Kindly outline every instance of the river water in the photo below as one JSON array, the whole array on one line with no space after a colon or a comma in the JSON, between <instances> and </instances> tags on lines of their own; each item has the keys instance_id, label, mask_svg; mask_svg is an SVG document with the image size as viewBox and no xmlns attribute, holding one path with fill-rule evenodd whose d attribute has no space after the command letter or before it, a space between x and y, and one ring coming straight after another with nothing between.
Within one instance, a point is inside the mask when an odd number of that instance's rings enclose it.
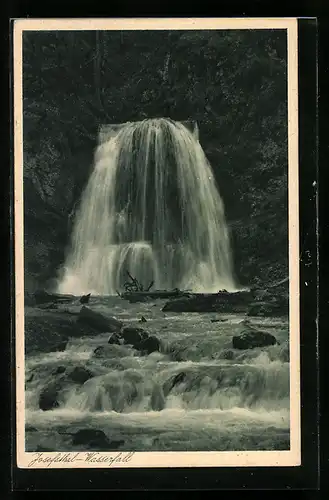
<instances>
[{"instance_id":1,"label":"river water","mask_svg":"<svg viewBox=\"0 0 329 500\"><path fill-rule=\"evenodd\" d=\"M58 292L66 294L85 294L90 292L100 295L114 294L121 289L128 269L135 278L146 286L153 281L155 289L188 289L198 292L216 292L222 289L233 291L238 288L233 277L232 252L223 201L219 193L212 169L197 137L182 123L163 118L158 118L122 124L111 129L107 138L101 140L95 152L94 167L76 213L71 238L71 246L59 280Z\"/></svg>"},{"instance_id":2,"label":"river water","mask_svg":"<svg viewBox=\"0 0 329 500\"><path fill-rule=\"evenodd\" d=\"M128 345L108 345L109 334L96 335L92 337L72 338L63 352L33 354L26 357L26 451L71 451L88 449L88 444L73 443L71 435L82 429L102 430L118 450L135 451L221 451L289 449L289 363L287 355L288 318L249 318L253 326L275 335L280 345L243 351L231 349L233 335L240 332L243 315L228 315L188 313L165 313L161 311L162 302L143 304L129 304L121 299L114 297L110 299L92 299L90 306L93 310L113 315L128 325L142 327L162 341L162 351L143 356ZM42 390L55 384L58 389L56 408L43 412L39 407L39 397ZM74 367L85 367L93 376L82 384L72 381L67 375ZM143 315L148 322L139 323ZM103 345L103 350L93 351Z\"/></svg>"}]
</instances>

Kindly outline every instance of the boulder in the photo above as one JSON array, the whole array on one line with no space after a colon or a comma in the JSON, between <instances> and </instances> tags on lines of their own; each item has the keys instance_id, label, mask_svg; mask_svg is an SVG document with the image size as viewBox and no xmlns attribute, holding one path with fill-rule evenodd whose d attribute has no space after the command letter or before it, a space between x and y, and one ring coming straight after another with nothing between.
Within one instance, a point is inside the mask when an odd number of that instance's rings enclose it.
<instances>
[{"instance_id":1,"label":"boulder","mask_svg":"<svg viewBox=\"0 0 329 500\"><path fill-rule=\"evenodd\" d=\"M163 385L163 392L166 397L174 387L179 384L185 381L186 377L187 376L185 372L179 372L179 373L167 380Z\"/></svg>"},{"instance_id":2,"label":"boulder","mask_svg":"<svg viewBox=\"0 0 329 500\"><path fill-rule=\"evenodd\" d=\"M66 371L66 367L62 365L58 366L52 373L54 375L62 374Z\"/></svg>"},{"instance_id":3,"label":"boulder","mask_svg":"<svg viewBox=\"0 0 329 500\"><path fill-rule=\"evenodd\" d=\"M50 453L54 451L52 448L47 447L39 445L37 445L37 447L35 449L36 452L43 452L47 453L50 452Z\"/></svg>"},{"instance_id":4,"label":"boulder","mask_svg":"<svg viewBox=\"0 0 329 500\"><path fill-rule=\"evenodd\" d=\"M146 331L141 328L131 327L124 327L118 332L116 332L109 338L108 343L111 344L127 344L131 345L136 349L141 342L149 337L149 335Z\"/></svg>"},{"instance_id":5,"label":"boulder","mask_svg":"<svg viewBox=\"0 0 329 500\"><path fill-rule=\"evenodd\" d=\"M85 368L81 366L77 366L70 371L67 376L70 379L74 382L79 384L83 384L88 380L94 376L92 372L86 368Z\"/></svg>"},{"instance_id":6,"label":"boulder","mask_svg":"<svg viewBox=\"0 0 329 500\"><path fill-rule=\"evenodd\" d=\"M52 293L50 293L45 290L36 290L34 294L33 295L35 304L40 305L41 305L49 303L64 303L62 304L73 302L76 298L72 295L64 295Z\"/></svg>"},{"instance_id":7,"label":"boulder","mask_svg":"<svg viewBox=\"0 0 329 500\"><path fill-rule=\"evenodd\" d=\"M145 317L143 315L139 321L141 323L146 323L147 321Z\"/></svg>"},{"instance_id":8,"label":"boulder","mask_svg":"<svg viewBox=\"0 0 329 500\"><path fill-rule=\"evenodd\" d=\"M85 306L83 306L80 311L78 318L78 323L83 325L87 325L93 329L100 333L113 332L119 331L122 327L123 323L115 318L106 316L98 312L96 312Z\"/></svg>"},{"instance_id":9,"label":"boulder","mask_svg":"<svg viewBox=\"0 0 329 500\"><path fill-rule=\"evenodd\" d=\"M165 349L165 353L169 356L172 361L178 361L176 362L186 361L186 359L185 354L184 356L185 349L175 344L171 344Z\"/></svg>"},{"instance_id":10,"label":"boulder","mask_svg":"<svg viewBox=\"0 0 329 500\"><path fill-rule=\"evenodd\" d=\"M47 352L64 351L66 347L69 337L74 327L71 321L66 321L63 315L59 315L56 313L43 312L39 311L39 315L25 315L25 323L24 327L25 339L25 351L27 355L33 352Z\"/></svg>"},{"instance_id":11,"label":"boulder","mask_svg":"<svg viewBox=\"0 0 329 500\"><path fill-rule=\"evenodd\" d=\"M124 327L118 332L112 334L108 341L109 344L126 345L131 345L135 349L139 351L143 354L149 354L156 351L160 351L161 345L160 341L154 336L150 336L146 331L140 328L132 327Z\"/></svg>"},{"instance_id":12,"label":"boulder","mask_svg":"<svg viewBox=\"0 0 329 500\"><path fill-rule=\"evenodd\" d=\"M51 294L44 290L37 290L33 295L35 303L36 304L43 304L48 303L52 301L53 297Z\"/></svg>"},{"instance_id":13,"label":"boulder","mask_svg":"<svg viewBox=\"0 0 329 500\"><path fill-rule=\"evenodd\" d=\"M139 345L138 344L137 349L143 353L150 354L153 352L160 351L161 345L160 341L154 336L151 336L141 341Z\"/></svg>"},{"instance_id":14,"label":"boulder","mask_svg":"<svg viewBox=\"0 0 329 500\"><path fill-rule=\"evenodd\" d=\"M108 448L110 446L110 442L108 438L104 432L100 430L92 429L81 429L73 434L72 439L72 445L84 445L88 448L93 448L95 447L103 450Z\"/></svg>"},{"instance_id":15,"label":"boulder","mask_svg":"<svg viewBox=\"0 0 329 500\"><path fill-rule=\"evenodd\" d=\"M167 302L161 311L168 312L166 311L175 312L197 312L201 313L220 312L224 313L227 312L245 312L252 299L252 294L248 291L241 291L233 293L230 293L226 291L221 291L217 293L207 294L191 294L186 297L174 299Z\"/></svg>"},{"instance_id":16,"label":"boulder","mask_svg":"<svg viewBox=\"0 0 329 500\"><path fill-rule=\"evenodd\" d=\"M243 350L246 349L250 349L258 347L263 347L277 344L276 338L272 335L268 333L248 328L240 333L240 334L233 337L232 341L232 345L234 349L239 349Z\"/></svg>"},{"instance_id":17,"label":"boulder","mask_svg":"<svg viewBox=\"0 0 329 500\"><path fill-rule=\"evenodd\" d=\"M290 354L289 341L286 341L280 346L279 351L279 359L283 362L289 362L290 356Z\"/></svg>"},{"instance_id":18,"label":"boulder","mask_svg":"<svg viewBox=\"0 0 329 500\"><path fill-rule=\"evenodd\" d=\"M94 331L87 326L85 327L76 323L76 317L62 312L56 311L34 309L25 312L24 328L25 340L25 353L29 354L33 352L44 352L65 351L68 340L72 337L81 337L94 334Z\"/></svg>"},{"instance_id":19,"label":"boulder","mask_svg":"<svg viewBox=\"0 0 329 500\"><path fill-rule=\"evenodd\" d=\"M124 339L121 334L121 332L117 332L113 334L112 334L110 338L108 339L108 343L111 344L121 345L124 344Z\"/></svg>"},{"instance_id":20,"label":"boulder","mask_svg":"<svg viewBox=\"0 0 329 500\"><path fill-rule=\"evenodd\" d=\"M47 303L45 304L41 304L37 306L39 309L46 310L57 310L58 308L58 304L54 303Z\"/></svg>"},{"instance_id":21,"label":"boulder","mask_svg":"<svg viewBox=\"0 0 329 500\"><path fill-rule=\"evenodd\" d=\"M54 352L61 352L65 351L68 343L68 340L62 340L62 341L55 345L53 349Z\"/></svg>"},{"instance_id":22,"label":"boulder","mask_svg":"<svg viewBox=\"0 0 329 500\"><path fill-rule=\"evenodd\" d=\"M141 342L149 337L149 335L146 331L141 328L131 327L125 327L121 329L121 335L124 340L125 345L126 344L131 344L133 347L138 346Z\"/></svg>"},{"instance_id":23,"label":"boulder","mask_svg":"<svg viewBox=\"0 0 329 500\"><path fill-rule=\"evenodd\" d=\"M47 387L42 390L39 397L39 408L44 411L48 411L56 408L59 407L59 403L57 399L58 397L59 387L55 384Z\"/></svg>"},{"instance_id":24,"label":"boulder","mask_svg":"<svg viewBox=\"0 0 329 500\"><path fill-rule=\"evenodd\" d=\"M27 424L25 427L25 431L28 432L38 432L38 429L32 426Z\"/></svg>"},{"instance_id":25,"label":"boulder","mask_svg":"<svg viewBox=\"0 0 329 500\"><path fill-rule=\"evenodd\" d=\"M153 411L162 411L165 407L165 396L162 387L156 384L153 388L150 400L150 406Z\"/></svg>"},{"instance_id":26,"label":"boulder","mask_svg":"<svg viewBox=\"0 0 329 500\"><path fill-rule=\"evenodd\" d=\"M250 306L247 312L247 316L254 316L267 317L287 315L289 311L289 305L288 300L277 300L275 299L268 301L261 301L253 302Z\"/></svg>"},{"instance_id":27,"label":"boulder","mask_svg":"<svg viewBox=\"0 0 329 500\"><path fill-rule=\"evenodd\" d=\"M99 451L106 451L115 450L119 448L124 444L124 440L115 440L111 441L103 431L95 429L80 429L73 435L72 440L72 444L78 446L82 445L86 447L86 449L93 449Z\"/></svg>"},{"instance_id":28,"label":"boulder","mask_svg":"<svg viewBox=\"0 0 329 500\"><path fill-rule=\"evenodd\" d=\"M118 439L120 440L111 440L110 442L109 449L110 451L119 449L121 447L125 444L125 441L122 439Z\"/></svg>"},{"instance_id":29,"label":"boulder","mask_svg":"<svg viewBox=\"0 0 329 500\"><path fill-rule=\"evenodd\" d=\"M24 304L25 308L28 307L35 307L36 305L36 301L34 296L35 295L30 293L26 291L25 290L24 299Z\"/></svg>"}]
</instances>

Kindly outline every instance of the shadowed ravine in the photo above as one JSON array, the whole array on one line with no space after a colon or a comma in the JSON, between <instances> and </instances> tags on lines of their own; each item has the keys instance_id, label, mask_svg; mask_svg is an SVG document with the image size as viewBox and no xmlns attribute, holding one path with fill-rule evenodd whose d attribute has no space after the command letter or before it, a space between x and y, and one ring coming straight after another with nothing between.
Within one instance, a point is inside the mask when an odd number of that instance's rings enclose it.
<instances>
[{"instance_id":1,"label":"shadowed ravine","mask_svg":"<svg viewBox=\"0 0 329 500\"><path fill-rule=\"evenodd\" d=\"M108 312L127 324L137 326L142 315L148 320L142 326L162 341L161 351L144 356L128 345L108 345L109 334L72 338L63 352L40 353L36 351L26 356L26 450L72 451L82 449L112 449L141 451L160 450L254 450L289 449L289 366L286 347L288 336L288 323L286 318L250 318L253 324L274 335L281 344L247 350L232 350L232 336L241 329L242 315L186 314L165 313L161 311L163 303L149 304L129 304L118 298L92 299L90 307L96 311ZM73 438L74 434L81 429L102 430L110 442L90 445ZM41 392L48 388L48 396L56 389L57 407L44 411L39 408ZM221 321L211 322L215 317Z\"/></svg>"}]
</instances>

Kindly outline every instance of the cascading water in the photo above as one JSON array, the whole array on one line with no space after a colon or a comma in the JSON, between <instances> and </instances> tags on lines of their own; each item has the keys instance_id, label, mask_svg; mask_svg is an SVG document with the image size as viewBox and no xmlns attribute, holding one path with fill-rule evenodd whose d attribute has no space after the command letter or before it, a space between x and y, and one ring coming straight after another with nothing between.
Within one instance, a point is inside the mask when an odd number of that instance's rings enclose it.
<instances>
[{"instance_id":1,"label":"cascading water","mask_svg":"<svg viewBox=\"0 0 329 500\"><path fill-rule=\"evenodd\" d=\"M105 315L113 315L128 327L139 328L142 314L148 332L160 350L149 353L135 349L133 345L109 342L110 333L85 330L79 320L80 306L56 305L55 311L34 309L25 318L25 328L39 340L47 333L61 335L61 327L73 335L59 352L44 352L36 347L26 357L26 450L31 451L97 450L180 451L289 450L289 359L287 318L252 318L254 326L262 331L275 334L278 344L244 351L233 349L232 338L245 330L242 314L231 314L212 321L212 314L165 313L162 309L165 302L129 304L113 294L121 287L127 270L146 286L152 279L156 288L188 288L198 291L234 290L229 239L222 202L217 190L210 166L196 136L184 124L165 119L156 119L110 127L101 140L96 154L94 170L82 198L72 236L72 242L59 292L78 294L93 292L88 307Z\"/></svg>"},{"instance_id":2,"label":"cascading water","mask_svg":"<svg viewBox=\"0 0 329 500\"><path fill-rule=\"evenodd\" d=\"M137 327L142 313L147 319L147 330L161 340L161 350L144 356L130 345L108 344L109 333L71 338L63 352L33 352L26 358L26 444L28 451L70 451L82 449L112 450L108 443L93 444L89 441L80 445L73 440L73 433L89 428L92 432L103 431L110 440L120 444L120 450L152 451L161 450L179 451L200 450L268 450L289 449L289 386L288 323L286 318L253 318L254 326L275 335L280 344L243 351L232 350L232 336L241 332L243 315L228 315L223 323L211 322L212 314L179 314L165 315L153 303L127 304L119 297L93 297L90 307L104 314L114 314L126 324ZM72 316L62 311L63 318Z\"/></svg>"},{"instance_id":3,"label":"cascading water","mask_svg":"<svg viewBox=\"0 0 329 500\"><path fill-rule=\"evenodd\" d=\"M127 270L146 286L154 280L154 288L161 289L177 288L198 291L215 292L222 288L232 292L235 288L232 272L231 254L228 230L225 220L223 204L217 189L211 168L196 136L182 123L162 118L128 123L112 128L109 135L98 147L95 157L95 167L83 194L73 230L71 249L64 267L64 273L58 289L60 293L111 295L121 288Z\"/></svg>"}]
</instances>

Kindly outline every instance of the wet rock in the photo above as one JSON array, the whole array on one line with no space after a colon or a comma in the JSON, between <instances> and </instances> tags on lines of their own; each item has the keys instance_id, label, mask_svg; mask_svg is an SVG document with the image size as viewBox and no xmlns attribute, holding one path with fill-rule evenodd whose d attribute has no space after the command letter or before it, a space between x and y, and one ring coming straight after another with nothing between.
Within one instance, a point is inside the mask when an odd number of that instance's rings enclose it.
<instances>
[{"instance_id":1,"label":"wet rock","mask_svg":"<svg viewBox=\"0 0 329 500\"><path fill-rule=\"evenodd\" d=\"M89 302L91 294L90 292L89 294L85 295L82 296L79 301L82 304L90 303Z\"/></svg>"},{"instance_id":2,"label":"wet rock","mask_svg":"<svg viewBox=\"0 0 329 500\"><path fill-rule=\"evenodd\" d=\"M220 358L228 360L233 360L234 358L234 351L230 349L226 349L222 351L220 355Z\"/></svg>"},{"instance_id":3,"label":"wet rock","mask_svg":"<svg viewBox=\"0 0 329 500\"><path fill-rule=\"evenodd\" d=\"M105 348L105 347L101 345L97 347L96 348L94 351L95 356L102 356L104 354Z\"/></svg>"},{"instance_id":4,"label":"wet rock","mask_svg":"<svg viewBox=\"0 0 329 500\"><path fill-rule=\"evenodd\" d=\"M153 352L160 351L161 347L161 343L155 336L151 336L141 341L139 345L136 348L144 353L150 354Z\"/></svg>"},{"instance_id":5,"label":"wet rock","mask_svg":"<svg viewBox=\"0 0 329 500\"><path fill-rule=\"evenodd\" d=\"M36 305L36 301L34 295L26 291L24 295L24 303L25 307L35 307Z\"/></svg>"},{"instance_id":6,"label":"wet rock","mask_svg":"<svg viewBox=\"0 0 329 500\"><path fill-rule=\"evenodd\" d=\"M52 373L53 375L62 374L66 371L66 367L62 365L58 366Z\"/></svg>"},{"instance_id":7,"label":"wet rock","mask_svg":"<svg viewBox=\"0 0 329 500\"><path fill-rule=\"evenodd\" d=\"M146 323L147 321L145 317L143 315L139 321L141 323Z\"/></svg>"},{"instance_id":8,"label":"wet rock","mask_svg":"<svg viewBox=\"0 0 329 500\"><path fill-rule=\"evenodd\" d=\"M149 336L148 332L147 332L141 328L131 327L125 327L121 329L121 334L126 344L130 344L134 346L138 344L142 341L148 338Z\"/></svg>"},{"instance_id":9,"label":"wet rock","mask_svg":"<svg viewBox=\"0 0 329 500\"><path fill-rule=\"evenodd\" d=\"M115 450L119 448L124 444L124 440L115 440L111 441L103 431L94 429L80 429L73 435L72 440L72 445L81 445L86 446L87 449L94 449L98 451L106 451Z\"/></svg>"},{"instance_id":10,"label":"wet rock","mask_svg":"<svg viewBox=\"0 0 329 500\"><path fill-rule=\"evenodd\" d=\"M125 444L125 442L122 438L122 440L111 440L110 442L109 449L110 451L119 449L119 448Z\"/></svg>"},{"instance_id":11,"label":"wet rock","mask_svg":"<svg viewBox=\"0 0 329 500\"><path fill-rule=\"evenodd\" d=\"M68 343L68 340L64 340L60 342L53 348L54 352L61 352L65 351Z\"/></svg>"},{"instance_id":12,"label":"wet rock","mask_svg":"<svg viewBox=\"0 0 329 500\"><path fill-rule=\"evenodd\" d=\"M111 344L120 345L124 344L124 339L121 334L121 332L117 332L113 334L112 334L110 338L108 340L108 344Z\"/></svg>"},{"instance_id":13,"label":"wet rock","mask_svg":"<svg viewBox=\"0 0 329 500\"><path fill-rule=\"evenodd\" d=\"M26 354L37 352L48 352L65 351L68 340L72 337L77 336L83 336L84 332L80 327L77 328L75 317L61 312L55 311L33 309L32 311L28 311L25 317L25 350Z\"/></svg>"},{"instance_id":14,"label":"wet rock","mask_svg":"<svg viewBox=\"0 0 329 500\"><path fill-rule=\"evenodd\" d=\"M37 306L39 309L46 310L54 310L58 309L58 304L52 303L47 303L45 304L41 304Z\"/></svg>"},{"instance_id":15,"label":"wet rock","mask_svg":"<svg viewBox=\"0 0 329 500\"><path fill-rule=\"evenodd\" d=\"M270 301L265 301L253 302L250 306L247 312L247 316L266 317L271 317L276 316L287 315L289 308L289 304L288 300L282 299L274 299Z\"/></svg>"},{"instance_id":16,"label":"wet rock","mask_svg":"<svg viewBox=\"0 0 329 500\"><path fill-rule=\"evenodd\" d=\"M165 396L163 390L159 385L155 385L152 392L150 402L151 409L154 411L162 411L165 407Z\"/></svg>"},{"instance_id":17,"label":"wet rock","mask_svg":"<svg viewBox=\"0 0 329 500\"><path fill-rule=\"evenodd\" d=\"M241 332L242 333L238 335L233 337L232 344L234 349L250 349L258 347L263 347L277 344L276 338L272 335L268 333L249 328Z\"/></svg>"},{"instance_id":18,"label":"wet rock","mask_svg":"<svg viewBox=\"0 0 329 500\"><path fill-rule=\"evenodd\" d=\"M113 332L117 332L122 328L123 324L122 322L113 317L108 317L98 312L96 312L85 306L83 306L80 311L77 322L83 325L87 325L93 329L100 333Z\"/></svg>"},{"instance_id":19,"label":"wet rock","mask_svg":"<svg viewBox=\"0 0 329 500\"><path fill-rule=\"evenodd\" d=\"M54 296L50 293L46 292L46 290L36 290L33 295L35 303L36 304L46 304L53 301L54 300Z\"/></svg>"},{"instance_id":20,"label":"wet rock","mask_svg":"<svg viewBox=\"0 0 329 500\"><path fill-rule=\"evenodd\" d=\"M180 372L173 377L172 377L164 383L163 388L163 392L166 397L174 387L179 384L185 381L187 376L185 372Z\"/></svg>"},{"instance_id":21,"label":"wet rock","mask_svg":"<svg viewBox=\"0 0 329 500\"><path fill-rule=\"evenodd\" d=\"M233 293L230 293L226 291L219 291L218 293L208 294L190 294L189 296L168 301L163 307L162 311L167 312L167 311L174 312L197 312L201 313L216 312L242 312L246 311L252 299L252 295L250 291L241 291Z\"/></svg>"},{"instance_id":22,"label":"wet rock","mask_svg":"<svg viewBox=\"0 0 329 500\"><path fill-rule=\"evenodd\" d=\"M170 356L172 360L177 362L181 362L186 360L184 355L182 351L175 351L171 353Z\"/></svg>"},{"instance_id":23,"label":"wet rock","mask_svg":"<svg viewBox=\"0 0 329 500\"><path fill-rule=\"evenodd\" d=\"M111 368L117 365L118 367L121 366L121 368L114 368L117 369L122 369L121 363L119 363L119 359L123 357L127 356L127 349L121 349L121 347L114 344L111 345L107 344L103 346L99 346L95 349L93 353L93 357L100 358L106 360L106 366Z\"/></svg>"},{"instance_id":24,"label":"wet rock","mask_svg":"<svg viewBox=\"0 0 329 500\"><path fill-rule=\"evenodd\" d=\"M103 346L98 346L93 352L94 355L98 357L102 357L103 356L105 351L105 347Z\"/></svg>"},{"instance_id":25,"label":"wet rock","mask_svg":"<svg viewBox=\"0 0 329 500\"><path fill-rule=\"evenodd\" d=\"M79 384L83 384L88 380L94 376L92 372L89 370L83 367L75 367L74 369L69 372L68 377L69 378L74 382L78 383Z\"/></svg>"},{"instance_id":26,"label":"wet rock","mask_svg":"<svg viewBox=\"0 0 329 500\"><path fill-rule=\"evenodd\" d=\"M90 429L79 429L72 437L72 445L84 445L88 448L93 448L95 447L101 449L108 449L110 442L108 438L104 432L100 430Z\"/></svg>"},{"instance_id":27,"label":"wet rock","mask_svg":"<svg viewBox=\"0 0 329 500\"><path fill-rule=\"evenodd\" d=\"M172 383L172 387L173 387L178 384L183 382L186 378L186 376L187 376L185 372L181 372L174 376Z\"/></svg>"},{"instance_id":28,"label":"wet rock","mask_svg":"<svg viewBox=\"0 0 329 500\"><path fill-rule=\"evenodd\" d=\"M283 362L289 362L290 356L289 342L287 341L286 341L280 346L279 353L279 359Z\"/></svg>"},{"instance_id":29,"label":"wet rock","mask_svg":"<svg viewBox=\"0 0 329 500\"><path fill-rule=\"evenodd\" d=\"M250 319L244 318L246 319L244 319L238 324L241 324L245 326L246 327L251 327L252 329L252 325Z\"/></svg>"},{"instance_id":30,"label":"wet rock","mask_svg":"<svg viewBox=\"0 0 329 500\"><path fill-rule=\"evenodd\" d=\"M51 386L47 387L41 391L39 398L39 408L44 411L48 411L56 408L59 407L58 399L58 395L59 389L56 385Z\"/></svg>"},{"instance_id":31,"label":"wet rock","mask_svg":"<svg viewBox=\"0 0 329 500\"><path fill-rule=\"evenodd\" d=\"M154 336L150 336L146 331L141 328L131 327L123 327L120 332L116 332L109 338L108 342L109 344L126 345L131 345L135 349L145 354L150 354L156 351L160 351L161 345L160 341Z\"/></svg>"},{"instance_id":32,"label":"wet rock","mask_svg":"<svg viewBox=\"0 0 329 500\"><path fill-rule=\"evenodd\" d=\"M28 432L38 432L37 428L34 427L30 425L26 425L25 427L25 431Z\"/></svg>"},{"instance_id":33,"label":"wet rock","mask_svg":"<svg viewBox=\"0 0 329 500\"><path fill-rule=\"evenodd\" d=\"M50 293L44 290L36 290L33 296L35 304L40 305L58 302L59 303L69 303L71 302L76 298L72 295L66 295L56 294Z\"/></svg>"}]
</instances>

